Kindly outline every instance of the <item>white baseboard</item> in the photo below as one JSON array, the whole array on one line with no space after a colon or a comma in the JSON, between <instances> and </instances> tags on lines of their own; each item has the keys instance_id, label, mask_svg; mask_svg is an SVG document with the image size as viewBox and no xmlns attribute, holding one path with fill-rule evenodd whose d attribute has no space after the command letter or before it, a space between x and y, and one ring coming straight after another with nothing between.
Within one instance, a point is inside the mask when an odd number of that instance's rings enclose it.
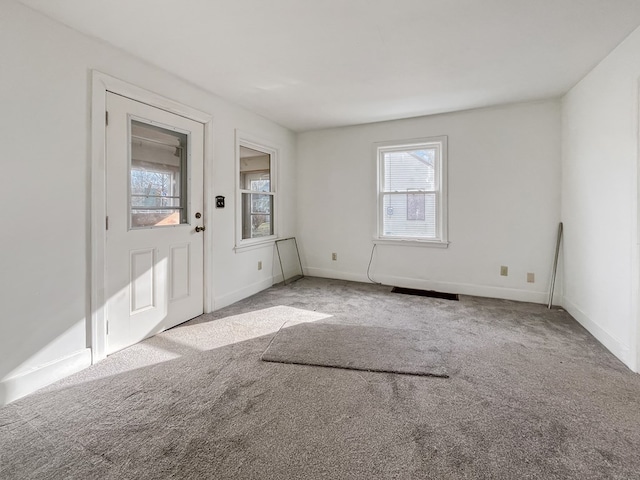
<instances>
[{"instance_id":1,"label":"white baseboard","mask_svg":"<svg viewBox=\"0 0 640 480\"><path fill-rule=\"evenodd\" d=\"M29 394L34 392L39 389L86 368L91 365L91 350L87 348L66 357L58 359L28 371L5 379L0 382L0 406L5 405Z\"/></svg>"},{"instance_id":2,"label":"white baseboard","mask_svg":"<svg viewBox=\"0 0 640 480\"><path fill-rule=\"evenodd\" d=\"M371 283L367 276L365 275L348 272L338 271L334 270L311 267L304 267L303 271L306 276L325 278L358 282Z\"/></svg>"},{"instance_id":3,"label":"white baseboard","mask_svg":"<svg viewBox=\"0 0 640 480\"><path fill-rule=\"evenodd\" d=\"M637 371L635 361L631 355L630 347L605 330L578 308L576 305L566 298L563 298L562 307L590 333L612 353L633 371Z\"/></svg>"},{"instance_id":4,"label":"white baseboard","mask_svg":"<svg viewBox=\"0 0 640 480\"><path fill-rule=\"evenodd\" d=\"M272 277L259 281L244 287L228 294L217 297L214 297L214 310L218 310L257 293L270 287L282 276L280 274L278 278Z\"/></svg>"},{"instance_id":5,"label":"white baseboard","mask_svg":"<svg viewBox=\"0 0 640 480\"><path fill-rule=\"evenodd\" d=\"M448 282L435 282L426 280L377 274L374 280L385 285L389 285L426 290L431 290L475 296L504 299L542 304L546 304L548 300L548 293L489 286ZM370 282L366 275L331 270L311 267L304 268L306 275L320 277L362 282Z\"/></svg>"}]
</instances>

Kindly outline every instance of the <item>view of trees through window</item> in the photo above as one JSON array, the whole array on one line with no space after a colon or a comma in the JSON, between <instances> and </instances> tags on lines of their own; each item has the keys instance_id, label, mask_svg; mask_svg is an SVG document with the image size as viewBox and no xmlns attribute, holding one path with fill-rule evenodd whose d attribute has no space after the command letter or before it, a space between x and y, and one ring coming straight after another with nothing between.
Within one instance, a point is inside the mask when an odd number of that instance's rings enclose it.
<instances>
[{"instance_id":1,"label":"view of trees through window","mask_svg":"<svg viewBox=\"0 0 640 480\"><path fill-rule=\"evenodd\" d=\"M148 125L134 120L131 125L130 202L131 215L130 224L131 228L172 225L187 222L182 198L185 190L183 173L186 169L186 160L185 149L187 138L186 134L170 131L157 126Z\"/></svg>"},{"instance_id":2,"label":"view of trees through window","mask_svg":"<svg viewBox=\"0 0 640 480\"><path fill-rule=\"evenodd\" d=\"M252 238L260 236L271 235L271 223L270 219L272 195L251 194L251 226ZM270 192L270 179L258 179L256 180L250 180L250 191Z\"/></svg>"},{"instance_id":3,"label":"view of trees through window","mask_svg":"<svg viewBox=\"0 0 640 480\"><path fill-rule=\"evenodd\" d=\"M167 172L132 169L131 174L131 184L132 206L138 207L142 207L146 206L150 207L173 206L177 203L174 194L178 193L174 187L175 182L173 174Z\"/></svg>"}]
</instances>

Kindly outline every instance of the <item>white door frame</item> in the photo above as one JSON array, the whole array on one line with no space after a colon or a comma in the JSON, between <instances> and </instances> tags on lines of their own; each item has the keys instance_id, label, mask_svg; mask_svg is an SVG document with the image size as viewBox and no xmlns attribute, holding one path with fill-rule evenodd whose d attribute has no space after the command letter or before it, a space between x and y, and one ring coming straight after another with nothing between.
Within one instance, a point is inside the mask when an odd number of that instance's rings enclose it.
<instances>
[{"instance_id":1,"label":"white door frame","mask_svg":"<svg viewBox=\"0 0 640 480\"><path fill-rule=\"evenodd\" d=\"M204 300L203 311L207 313L213 310L211 289L213 274L212 253L213 207L211 191L213 170L213 117L208 114L100 72L93 69L92 74L91 118L91 176L90 265L90 328L88 334L92 356L92 364L106 358L106 323L105 312L106 300L105 295L106 273L106 139L106 93L111 92L148 105L194 120L204 125L204 223L207 227L204 233Z\"/></svg>"},{"instance_id":2,"label":"white door frame","mask_svg":"<svg viewBox=\"0 0 640 480\"><path fill-rule=\"evenodd\" d=\"M633 244L632 247L632 256L631 309L633 317L632 321L631 350L631 368L635 373L640 373L640 81L639 79L636 92L635 132L636 136L635 140L636 154L635 164L636 170L633 186L635 197L634 213L635 227L632 233Z\"/></svg>"}]
</instances>

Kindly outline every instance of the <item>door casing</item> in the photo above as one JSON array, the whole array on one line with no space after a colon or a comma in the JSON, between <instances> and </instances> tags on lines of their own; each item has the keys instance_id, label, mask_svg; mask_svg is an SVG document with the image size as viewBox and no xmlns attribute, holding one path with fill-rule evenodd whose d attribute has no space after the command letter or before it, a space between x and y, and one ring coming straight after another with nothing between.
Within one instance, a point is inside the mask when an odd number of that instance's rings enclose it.
<instances>
[{"instance_id":1,"label":"door casing","mask_svg":"<svg viewBox=\"0 0 640 480\"><path fill-rule=\"evenodd\" d=\"M211 290L213 274L212 251L212 231L214 227L212 215L213 207L212 193L213 151L213 120L211 115L100 72L93 70L92 76L91 119L91 181L90 244L88 250L90 254L90 269L89 273L90 295L88 318L89 318L87 336L92 354L92 364L106 358L106 318L105 314L106 252L106 93L111 92L196 121L204 125L204 224L208 227L204 232L204 302L203 309L206 314L214 310L213 297Z\"/></svg>"}]
</instances>

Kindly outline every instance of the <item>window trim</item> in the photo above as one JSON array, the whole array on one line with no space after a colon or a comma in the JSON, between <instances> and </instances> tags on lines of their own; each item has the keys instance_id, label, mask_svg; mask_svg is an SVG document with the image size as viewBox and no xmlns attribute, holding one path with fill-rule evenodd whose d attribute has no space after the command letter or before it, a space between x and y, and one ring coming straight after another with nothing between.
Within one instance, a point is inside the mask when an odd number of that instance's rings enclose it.
<instances>
[{"instance_id":1,"label":"window trim","mask_svg":"<svg viewBox=\"0 0 640 480\"><path fill-rule=\"evenodd\" d=\"M279 148L265 140L240 130L236 130L235 147L235 175L234 179L235 187L235 245L234 249L236 252L253 249L266 245L273 245L278 236L278 222L280 207L278 199L278 176ZM242 238L243 219L242 196L247 191L240 187L240 180L241 176L240 165L240 147L244 147L262 152L266 154L270 155L270 190L269 194L273 196L271 219L273 230L273 235L247 239Z\"/></svg>"},{"instance_id":2,"label":"window trim","mask_svg":"<svg viewBox=\"0 0 640 480\"><path fill-rule=\"evenodd\" d=\"M380 142L374 143L374 152L377 168L376 202L377 214L376 232L374 236L374 243L379 244L447 248L449 244L448 235L448 136L427 137L403 140ZM438 159L439 166L437 180L438 189L436 191L436 238L428 238L392 236L384 235L383 230L384 215L383 208L384 203L383 199L385 194L384 187L384 172L383 153L398 151L404 151L416 148L438 145L440 154Z\"/></svg>"}]
</instances>

